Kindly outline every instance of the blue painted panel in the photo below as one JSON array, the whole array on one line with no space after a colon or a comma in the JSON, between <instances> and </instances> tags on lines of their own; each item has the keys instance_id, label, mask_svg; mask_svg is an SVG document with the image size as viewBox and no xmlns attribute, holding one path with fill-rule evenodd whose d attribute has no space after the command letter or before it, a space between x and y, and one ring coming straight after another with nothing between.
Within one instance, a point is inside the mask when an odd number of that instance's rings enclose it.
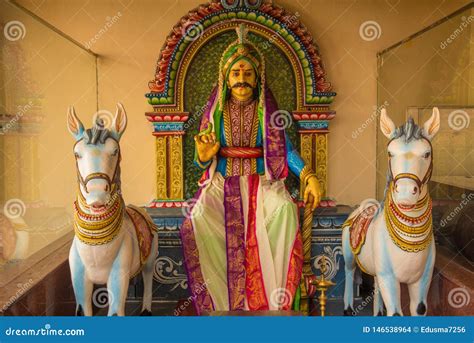
<instances>
[{"instance_id":1,"label":"blue painted panel","mask_svg":"<svg viewBox=\"0 0 474 343\"><path fill-rule=\"evenodd\" d=\"M323 121L317 120L319 121L311 120L307 121L301 120L297 122L299 123L298 124L299 128L304 129L312 130L317 129L328 129L329 124L328 121Z\"/></svg>"},{"instance_id":2,"label":"blue painted panel","mask_svg":"<svg viewBox=\"0 0 474 343\"><path fill-rule=\"evenodd\" d=\"M158 228L159 244L159 254L155 264L153 294L153 299L160 301L176 301L189 298L187 279L183 260L182 247L179 232L179 228L183 220L181 209L154 209L148 210ZM342 254L341 233L341 227L351 210L346 206L338 206L338 208L317 210L313 221L312 240L311 250L312 256L311 260L313 273L319 277L321 273L319 268L323 253L326 257L328 270L325 275L337 284L328 291L329 298L342 298L344 291L344 262ZM141 276L132 281L132 285L128 298L141 297L143 288Z\"/></svg>"},{"instance_id":3,"label":"blue painted panel","mask_svg":"<svg viewBox=\"0 0 474 343\"><path fill-rule=\"evenodd\" d=\"M326 268L325 277L333 281L336 285L329 289L328 294L328 298L342 298L344 294L344 283L345 279L344 266L344 261L342 251L342 225L350 213L352 209L346 206L336 206L338 208L322 210L320 213L316 212L313 222L311 249L311 265L313 273L319 277L321 274L321 266L324 260L323 256L325 256L325 262Z\"/></svg>"},{"instance_id":4,"label":"blue painted panel","mask_svg":"<svg viewBox=\"0 0 474 343\"><path fill-rule=\"evenodd\" d=\"M155 133L156 132L167 131L182 131L183 129L184 123L182 122L154 122L153 124Z\"/></svg>"}]
</instances>

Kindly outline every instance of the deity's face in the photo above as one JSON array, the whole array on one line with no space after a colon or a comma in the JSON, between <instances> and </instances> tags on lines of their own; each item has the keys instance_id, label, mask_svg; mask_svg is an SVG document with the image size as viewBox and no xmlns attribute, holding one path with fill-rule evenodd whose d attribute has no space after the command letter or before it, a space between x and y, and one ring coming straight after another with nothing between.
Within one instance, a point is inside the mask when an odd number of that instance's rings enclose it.
<instances>
[{"instance_id":1,"label":"deity's face","mask_svg":"<svg viewBox=\"0 0 474 343\"><path fill-rule=\"evenodd\" d=\"M253 67L247 60L242 60L235 63L231 68L229 74L227 83L229 88L233 96L239 100L244 101L249 99L253 95L253 91L257 84L257 76L255 71Z\"/></svg>"}]
</instances>

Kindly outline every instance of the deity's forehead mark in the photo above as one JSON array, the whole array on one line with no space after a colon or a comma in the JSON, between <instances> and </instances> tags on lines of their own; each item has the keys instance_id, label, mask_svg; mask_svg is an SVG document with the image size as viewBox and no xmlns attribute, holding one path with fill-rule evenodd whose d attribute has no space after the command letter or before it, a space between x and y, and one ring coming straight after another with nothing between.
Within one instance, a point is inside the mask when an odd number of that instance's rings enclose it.
<instances>
[{"instance_id":1,"label":"deity's forehead mark","mask_svg":"<svg viewBox=\"0 0 474 343\"><path fill-rule=\"evenodd\" d=\"M240 97L243 98L252 94L259 99L259 103L263 106L265 97L264 93L265 85L265 63L263 55L255 45L247 38L248 29L243 23L236 28L238 39L230 44L224 51L219 62L219 77L217 97L219 102L219 108L223 108L224 102L228 94L227 90L232 89L233 95L240 95L236 93L241 92ZM254 91L249 92L247 87L231 87L242 83L247 83Z\"/></svg>"}]
</instances>

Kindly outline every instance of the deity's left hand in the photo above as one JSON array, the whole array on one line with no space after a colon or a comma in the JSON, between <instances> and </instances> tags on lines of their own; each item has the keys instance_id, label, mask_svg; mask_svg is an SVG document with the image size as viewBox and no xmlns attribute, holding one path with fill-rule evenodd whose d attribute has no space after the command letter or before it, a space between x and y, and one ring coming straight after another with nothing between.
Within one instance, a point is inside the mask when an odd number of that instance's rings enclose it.
<instances>
[{"instance_id":1,"label":"deity's left hand","mask_svg":"<svg viewBox=\"0 0 474 343\"><path fill-rule=\"evenodd\" d=\"M321 191L319 182L315 176L313 176L308 179L307 184L304 191L304 201L305 205L309 200L312 200L312 204L311 205L313 210L317 207L321 199L321 195L322 193ZM313 199L309 196L311 193Z\"/></svg>"}]
</instances>

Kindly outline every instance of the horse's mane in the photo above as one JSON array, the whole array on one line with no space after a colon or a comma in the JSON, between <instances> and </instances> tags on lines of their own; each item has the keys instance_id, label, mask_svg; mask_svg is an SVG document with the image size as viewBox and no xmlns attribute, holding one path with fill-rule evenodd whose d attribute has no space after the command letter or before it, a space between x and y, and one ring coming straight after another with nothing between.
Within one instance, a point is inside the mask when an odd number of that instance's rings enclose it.
<instances>
[{"instance_id":1,"label":"horse's mane","mask_svg":"<svg viewBox=\"0 0 474 343\"><path fill-rule=\"evenodd\" d=\"M107 138L112 136L111 135L111 131L106 128L105 127L103 119L99 118L98 118L95 124L92 128L85 130L84 135L85 143L88 144L97 145L98 143L103 144L104 144Z\"/></svg>"},{"instance_id":2,"label":"horse's mane","mask_svg":"<svg viewBox=\"0 0 474 343\"><path fill-rule=\"evenodd\" d=\"M396 139L401 137L404 136L405 142L406 143L408 143L413 140L418 140L422 138L423 138L423 129L417 125L414 121L412 117L409 117L406 123L405 123L396 129L395 130L394 135L392 139Z\"/></svg>"}]
</instances>

